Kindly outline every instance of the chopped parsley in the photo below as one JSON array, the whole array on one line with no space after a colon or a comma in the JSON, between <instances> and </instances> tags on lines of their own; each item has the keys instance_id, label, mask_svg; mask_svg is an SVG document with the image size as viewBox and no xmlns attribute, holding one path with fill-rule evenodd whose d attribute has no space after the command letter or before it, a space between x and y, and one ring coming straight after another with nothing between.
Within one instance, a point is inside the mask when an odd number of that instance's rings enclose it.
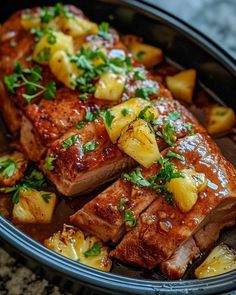
<instances>
[{"instance_id":1,"label":"chopped parsley","mask_svg":"<svg viewBox=\"0 0 236 295\"><path fill-rule=\"evenodd\" d=\"M6 177L10 177L14 174L16 167L16 161L10 160L12 159L6 159L8 160L1 161L0 164L0 173L3 177L8 176Z\"/></svg>"},{"instance_id":2,"label":"chopped parsley","mask_svg":"<svg viewBox=\"0 0 236 295\"><path fill-rule=\"evenodd\" d=\"M77 129L80 129L84 127L86 123L83 121L81 121L77 123L76 126Z\"/></svg>"},{"instance_id":3,"label":"chopped parsley","mask_svg":"<svg viewBox=\"0 0 236 295\"><path fill-rule=\"evenodd\" d=\"M125 173L121 176L124 178L128 181L132 183L141 187L146 187L151 189L155 191L159 194L163 194L164 195L166 200L170 203L172 202L172 196L171 191L170 193L165 185L165 184L174 178L184 177L181 173L177 171L176 166L172 163L170 162L168 158L160 158L158 162L161 167L158 173L157 174L152 176L147 179L143 177L142 173L140 168L136 168L135 170L130 173Z\"/></svg>"},{"instance_id":4,"label":"chopped parsley","mask_svg":"<svg viewBox=\"0 0 236 295\"><path fill-rule=\"evenodd\" d=\"M87 142L87 143L83 145L83 152L86 153L91 152L89 151L94 151L96 148L96 142L92 141L91 141Z\"/></svg>"},{"instance_id":5,"label":"chopped parsley","mask_svg":"<svg viewBox=\"0 0 236 295\"><path fill-rule=\"evenodd\" d=\"M141 68L134 68L133 73L134 71L133 76L133 80L139 80L143 81L146 80L146 76L144 70Z\"/></svg>"},{"instance_id":6,"label":"chopped parsley","mask_svg":"<svg viewBox=\"0 0 236 295\"><path fill-rule=\"evenodd\" d=\"M165 123L163 128L162 131L157 131L156 134L158 136L164 139L164 140L168 145L172 147L174 146L177 139L175 132L175 127L168 122L166 123Z\"/></svg>"},{"instance_id":7,"label":"chopped parsley","mask_svg":"<svg viewBox=\"0 0 236 295\"><path fill-rule=\"evenodd\" d=\"M143 176L141 172L141 168L136 168L135 170L129 173L123 173L122 176L123 178L132 183L139 186L144 187L149 187L150 185L150 184Z\"/></svg>"},{"instance_id":8,"label":"chopped parsley","mask_svg":"<svg viewBox=\"0 0 236 295\"><path fill-rule=\"evenodd\" d=\"M78 139L78 135L74 134L72 136L63 141L62 146L63 150L65 151L70 147L74 145Z\"/></svg>"},{"instance_id":9,"label":"chopped parsley","mask_svg":"<svg viewBox=\"0 0 236 295\"><path fill-rule=\"evenodd\" d=\"M121 113L124 117L126 116L130 113L130 109L126 108L122 108Z\"/></svg>"},{"instance_id":10,"label":"chopped parsley","mask_svg":"<svg viewBox=\"0 0 236 295\"><path fill-rule=\"evenodd\" d=\"M157 88L153 86L154 87L148 87L142 88L140 87L136 88L135 95L137 97L143 98L144 99L149 100L149 95L156 94L157 92Z\"/></svg>"},{"instance_id":11,"label":"chopped parsley","mask_svg":"<svg viewBox=\"0 0 236 295\"><path fill-rule=\"evenodd\" d=\"M49 203L49 201L51 198L52 197L50 193L46 193L41 195L43 199L46 203Z\"/></svg>"},{"instance_id":12,"label":"chopped parsley","mask_svg":"<svg viewBox=\"0 0 236 295\"><path fill-rule=\"evenodd\" d=\"M98 35L104 39L106 40L110 40L112 39L112 35L109 32L109 24L106 22L102 22L99 26L99 28Z\"/></svg>"},{"instance_id":13,"label":"chopped parsley","mask_svg":"<svg viewBox=\"0 0 236 295\"><path fill-rule=\"evenodd\" d=\"M62 3L56 3L54 7L45 7L41 8L40 15L41 22L47 24L55 17L58 16L63 16L66 18L72 18L73 16L73 15L68 9L64 7Z\"/></svg>"},{"instance_id":14,"label":"chopped parsley","mask_svg":"<svg viewBox=\"0 0 236 295\"><path fill-rule=\"evenodd\" d=\"M188 130L188 134L190 135L194 135L194 131L192 123L188 122L184 124L184 127Z\"/></svg>"},{"instance_id":15,"label":"chopped parsley","mask_svg":"<svg viewBox=\"0 0 236 295\"><path fill-rule=\"evenodd\" d=\"M36 57L38 62L40 63L46 61L44 62L49 62L49 61L51 57L51 49L49 47L46 47L42 48L42 50L40 50Z\"/></svg>"},{"instance_id":16,"label":"chopped parsley","mask_svg":"<svg viewBox=\"0 0 236 295\"><path fill-rule=\"evenodd\" d=\"M87 122L91 122L97 119L99 115L99 112L92 113L90 110L86 110L85 119Z\"/></svg>"},{"instance_id":17,"label":"chopped parsley","mask_svg":"<svg viewBox=\"0 0 236 295\"><path fill-rule=\"evenodd\" d=\"M119 210L123 210L122 211L125 209L125 205L127 201L127 199L122 197L121 199L120 197L119 206Z\"/></svg>"},{"instance_id":18,"label":"chopped parsley","mask_svg":"<svg viewBox=\"0 0 236 295\"><path fill-rule=\"evenodd\" d=\"M79 97L81 100L86 100L88 98L88 94L86 93L82 93L84 94L80 94Z\"/></svg>"},{"instance_id":19,"label":"chopped parsley","mask_svg":"<svg viewBox=\"0 0 236 295\"><path fill-rule=\"evenodd\" d=\"M33 189L40 189L44 186L46 182L44 178L44 175L39 171L35 169L33 169L30 174L21 179L19 184L16 185L12 187L5 187L0 189L1 192L8 193L14 192L12 196L12 201L15 205L16 204L19 202L19 198L20 192L23 188L24 190Z\"/></svg>"},{"instance_id":20,"label":"chopped parsley","mask_svg":"<svg viewBox=\"0 0 236 295\"><path fill-rule=\"evenodd\" d=\"M133 211L130 209L125 209L125 210L124 214L123 219L130 227L134 227L136 225L136 221Z\"/></svg>"},{"instance_id":21,"label":"chopped parsley","mask_svg":"<svg viewBox=\"0 0 236 295\"><path fill-rule=\"evenodd\" d=\"M180 160L180 161L184 161L185 159L183 156L170 150L169 150L166 155L168 158L176 158Z\"/></svg>"},{"instance_id":22,"label":"chopped parsley","mask_svg":"<svg viewBox=\"0 0 236 295\"><path fill-rule=\"evenodd\" d=\"M111 124L113 120L116 117L112 115L112 113L111 109L106 110L108 111L104 111L100 112L100 116L102 117L104 122L105 122L105 125L109 128L111 128Z\"/></svg>"},{"instance_id":23,"label":"chopped parsley","mask_svg":"<svg viewBox=\"0 0 236 295\"><path fill-rule=\"evenodd\" d=\"M175 121L181 117L179 113L176 111L168 113L167 119L170 120Z\"/></svg>"},{"instance_id":24,"label":"chopped parsley","mask_svg":"<svg viewBox=\"0 0 236 295\"><path fill-rule=\"evenodd\" d=\"M96 242L95 242L92 247L85 252L83 253L86 258L88 257L95 256L99 255L101 253L101 249L102 247L100 243Z\"/></svg>"},{"instance_id":25,"label":"chopped parsley","mask_svg":"<svg viewBox=\"0 0 236 295\"><path fill-rule=\"evenodd\" d=\"M15 68L15 72L11 75L7 76L4 76L4 82L7 88L10 93L15 94L16 89L24 86L27 92L22 94L23 98L28 102L31 102L35 98L42 95L47 99L51 99L55 98L56 86L55 81L50 81L44 86L38 83L42 80L42 74L41 76L42 68L38 66L31 67L31 69L27 68L23 69L20 63L16 62Z\"/></svg>"},{"instance_id":26,"label":"chopped parsley","mask_svg":"<svg viewBox=\"0 0 236 295\"><path fill-rule=\"evenodd\" d=\"M137 60L142 61L143 57L144 57L145 53L144 51L139 51L136 55Z\"/></svg>"},{"instance_id":27,"label":"chopped parsley","mask_svg":"<svg viewBox=\"0 0 236 295\"><path fill-rule=\"evenodd\" d=\"M57 159L54 157L47 156L45 160L45 162L43 166L45 169L50 171L54 169L55 168L53 164L53 162Z\"/></svg>"}]
</instances>

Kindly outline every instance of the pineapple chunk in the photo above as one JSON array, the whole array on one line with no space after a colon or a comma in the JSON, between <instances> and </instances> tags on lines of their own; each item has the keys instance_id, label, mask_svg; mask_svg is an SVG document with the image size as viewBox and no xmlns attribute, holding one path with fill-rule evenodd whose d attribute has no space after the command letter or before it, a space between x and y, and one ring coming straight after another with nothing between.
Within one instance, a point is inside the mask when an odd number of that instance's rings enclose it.
<instances>
[{"instance_id":1,"label":"pineapple chunk","mask_svg":"<svg viewBox=\"0 0 236 295\"><path fill-rule=\"evenodd\" d=\"M207 113L207 129L210 134L215 134L227 131L231 129L234 125L236 121L236 118L233 109L227 107L215 105L208 108Z\"/></svg>"},{"instance_id":2,"label":"pineapple chunk","mask_svg":"<svg viewBox=\"0 0 236 295\"><path fill-rule=\"evenodd\" d=\"M107 100L115 101L119 100L122 94L125 84L125 75L123 74L118 75L110 72L107 72L102 75L99 80L96 86L95 97L95 98Z\"/></svg>"},{"instance_id":3,"label":"pineapple chunk","mask_svg":"<svg viewBox=\"0 0 236 295\"><path fill-rule=\"evenodd\" d=\"M63 230L56 233L48 239L44 241L44 245L54 251L68 258L97 269L108 272L111 269L112 263L108 256L108 248L103 246L101 241L95 237L91 236L85 237L82 231L76 229L74 226L64 225Z\"/></svg>"},{"instance_id":4,"label":"pineapple chunk","mask_svg":"<svg viewBox=\"0 0 236 295\"><path fill-rule=\"evenodd\" d=\"M48 64L50 60L55 52L61 50L65 51L70 54L73 54L74 52L73 44L73 40L71 36L66 35L61 32L53 32L51 33L45 34L41 39L36 45L33 52L33 59L38 62L42 64Z\"/></svg>"},{"instance_id":5,"label":"pineapple chunk","mask_svg":"<svg viewBox=\"0 0 236 295\"><path fill-rule=\"evenodd\" d=\"M161 49L150 45L138 42L131 42L128 46L129 51L131 52L133 56L141 62L145 67L149 69L162 62L163 60L163 53Z\"/></svg>"},{"instance_id":6,"label":"pineapple chunk","mask_svg":"<svg viewBox=\"0 0 236 295\"><path fill-rule=\"evenodd\" d=\"M53 213L55 207L56 201L56 196L54 193L42 191L38 191L33 189L21 189L19 195L19 202L13 206L13 222L22 224L27 223L34 223L47 224L51 222Z\"/></svg>"},{"instance_id":7,"label":"pineapple chunk","mask_svg":"<svg viewBox=\"0 0 236 295\"><path fill-rule=\"evenodd\" d=\"M220 244L214 248L205 260L195 271L195 276L199 279L206 278L222 274L236 269L236 252L228 247L228 246L224 244Z\"/></svg>"},{"instance_id":8,"label":"pineapple chunk","mask_svg":"<svg viewBox=\"0 0 236 295\"><path fill-rule=\"evenodd\" d=\"M21 17L21 25L25 30L29 30L33 28L39 28L41 26L41 22L40 15L37 13L33 14L22 14Z\"/></svg>"},{"instance_id":9,"label":"pineapple chunk","mask_svg":"<svg viewBox=\"0 0 236 295\"><path fill-rule=\"evenodd\" d=\"M56 52L55 52L50 61L49 62L49 66L52 72L56 77L58 80L65 84L68 88L75 89L76 85L76 79L82 72L77 67L75 63L71 63L68 56L65 51L60 50Z\"/></svg>"},{"instance_id":10,"label":"pineapple chunk","mask_svg":"<svg viewBox=\"0 0 236 295\"><path fill-rule=\"evenodd\" d=\"M14 186L19 179L23 177L25 169L26 169L28 162L22 153L15 151L15 152L7 154L0 156L0 185L3 186Z\"/></svg>"},{"instance_id":11,"label":"pineapple chunk","mask_svg":"<svg viewBox=\"0 0 236 295\"><path fill-rule=\"evenodd\" d=\"M114 117L114 118L111 123L110 127L106 126L107 131L110 138L113 143L117 143L116 142L120 135L123 128L125 127L134 120L135 120L138 115L145 107L150 106L151 106L151 103L143 99L139 98L132 98L128 100L111 108L111 113ZM128 114L124 115L123 116L122 111L126 109L127 113Z\"/></svg>"},{"instance_id":12,"label":"pineapple chunk","mask_svg":"<svg viewBox=\"0 0 236 295\"><path fill-rule=\"evenodd\" d=\"M90 21L82 18L80 17L75 17L71 18L64 18L62 26L62 30L67 34L73 36L71 37L85 36L91 34L97 34L98 30L98 28L97 24Z\"/></svg>"},{"instance_id":13,"label":"pineapple chunk","mask_svg":"<svg viewBox=\"0 0 236 295\"><path fill-rule=\"evenodd\" d=\"M196 83L196 70L194 69L188 69L190 70L185 70L180 72L173 76L167 76L166 78L166 82L167 86L172 93L176 99L182 100L187 102L190 103L192 102L193 95Z\"/></svg>"},{"instance_id":14,"label":"pineapple chunk","mask_svg":"<svg viewBox=\"0 0 236 295\"><path fill-rule=\"evenodd\" d=\"M118 147L127 154L134 159L140 164L147 168L149 167L156 161L160 158L160 153L156 141L155 135L150 129L146 121L142 119L137 119L131 123L128 127L123 130L119 139L118 143Z\"/></svg>"},{"instance_id":15,"label":"pineapple chunk","mask_svg":"<svg viewBox=\"0 0 236 295\"><path fill-rule=\"evenodd\" d=\"M166 185L168 190L172 193L175 201L180 210L184 212L187 212L191 210L197 201L199 192L204 190L207 183L206 180L205 175L201 173L197 173L197 172L191 169L185 169L181 171L183 178L174 178L169 181Z\"/></svg>"}]
</instances>

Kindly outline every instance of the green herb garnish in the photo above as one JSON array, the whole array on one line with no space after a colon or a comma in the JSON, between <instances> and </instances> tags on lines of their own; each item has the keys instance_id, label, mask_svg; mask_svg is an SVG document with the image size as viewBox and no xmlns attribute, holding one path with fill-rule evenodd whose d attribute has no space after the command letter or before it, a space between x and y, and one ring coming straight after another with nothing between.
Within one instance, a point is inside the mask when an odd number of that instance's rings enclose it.
<instances>
[{"instance_id":1,"label":"green herb garnish","mask_svg":"<svg viewBox=\"0 0 236 295\"><path fill-rule=\"evenodd\" d=\"M146 80L146 76L144 70L141 68L134 68L133 72L134 72L133 76L133 80L139 80L143 81Z\"/></svg>"},{"instance_id":2,"label":"green herb garnish","mask_svg":"<svg viewBox=\"0 0 236 295\"><path fill-rule=\"evenodd\" d=\"M119 206L119 210L123 210L122 211L125 209L125 205L127 201L127 199L125 198L120 198Z\"/></svg>"},{"instance_id":3,"label":"green herb garnish","mask_svg":"<svg viewBox=\"0 0 236 295\"><path fill-rule=\"evenodd\" d=\"M11 42L10 40L10 46L12 47L16 47L17 43L16 42L12 40Z\"/></svg>"},{"instance_id":4,"label":"green herb garnish","mask_svg":"<svg viewBox=\"0 0 236 295\"><path fill-rule=\"evenodd\" d=\"M46 170L52 171L55 167L54 167L53 163L56 159L56 158L48 156L47 156L45 160L45 162L43 166Z\"/></svg>"},{"instance_id":5,"label":"green herb garnish","mask_svg":"<svg viewBox=\"0 0 236 295\"><path fill-rule=\"evenodd\" d=\"M123 108L121 111L121 113L124 117L128 115L130 113L130 109L126 108Z\"/></svg>"},{"instance_id":6,"label":"green herb garnish","mask_svg":"<svg viewBox=\"0 0 236 295\"><path fill-rule=\"evenodd\" d=\"M138 97L142 98L148 100L149 100L149 95L156 94L157 92L157 88L155 87L150 87L142 88L138 87L137 89L136 87L135 96Z\"/></svg>"},{"instance_id":7,"label":"green herb garnish","mask_svg":"<svg viewBox=\"0 0 236 295\"><path fill-rule=\"evenodd\" d=\"M161 133L159 130L158 132L157 130L156 135L164 139L164 140L168 145L172 147L174 146L177 139L175 132L175 128L168 122L166 123L165 123Z\"/></svg>"},{"instance_id":8,"label":"green herb garnish","mask_svg":"<svg viewBox=\"0 0 236 295\"><path fill-rule=\"evenodd\" d=\"M186 159L181 155L176 153L170 150L169 150L166 155L168 158L176 158L180 160L180 161L184 161Z\"/></svg>"},{"instance_id":9,"label":"green herb garnish","mask_svg":"<svg viewBox=\"0 0 236 295\"><path fill-rule=\"evenodd\" d=\"M50 193L45 193L47 194L43 194L41 195L43 199L46 203L49 203L49 201L51 198L52 197Z\"/></svg>"},{"instance_id":10,"label":"green herb garnish","mask_svg":"<svg viewBox=\"0 0 236 295\"><path fill-rule=\"evenodd\" d=\"M130 209L125 209L125 210L124 214L123 219L130 227L134 227L136 225L136 221L133 211Z\"/></svg>"},{"instance_id":11,"label":"green herb garnish","mask_svg":"<svg viewBox=\"0 0 236 295\"><path fill-rule=\"evenodd\" d=\"M65 151L70 147L74 145L78 139L78 135L75 134L65 140L63 141L62 146L63 150Z\"/></svg>"},{"instance_id":12,"label":"green herb garnish","mask_svg":"<svg viewBox=\"0 0 236 295\"><path fill-rule=\"evenodd\" d=\"M175 121L181 117L179 113L176 111L168 113L167 119L170 120Z\"/></svg>"},{"instance_id":13,"label":"green herb garnish","mask_svg":"<svg viewBox=\"0 0 236 295\"><path fill-rule=\"evenodd\" d=\"M145 54L145 52L143 51L139 51L136 55L137 60L142 61L143 57Z\"/></svg>"},{"instance_id":14,"label":"green herb garnish","mask_svg":"<svg viewBox=\"0 0 236 295\"><path fill-rule=\"evenodd\" d=\"M109 24L106 22L102 22L99 26L99 28L98 35L104 39L106 40L110 40L112 39L112 35L109 32Z\"/></svg>"},{"instance_id":15,"label":"green herb garnish","mask_svg":"<svg viewBox=\"0 0 236 295\"><path fill-rule=\"evenodd\" d=\"M104 111L100 112L100 116L102 117L104 121L106 126L109 128L111 128L111 124L113 120L116 117L112 115L112 111L109 109L106 111Z\"/></svg>"},{"instance_id":16,"label":"green herb garnish","mask_svg":"<svg viewBox=\"0 0 236 295\"><path fill-rule=\"evenodd\" d=\"M86 258L88 257L95 256L99 255L101 253L101 249L102 247L99 243L95 242L92 247L85 252L83 253Z\"/></svg>"},{"instance_id":17,"label":"green herb garnish","mask_svg":"<svg viewBox=\"0 0 236 295\"><path fill-rule=\"evenodd\" d=\"M142 187L149 187L150 185L150 184L143 176L141 172L141 168L136 168L135 170L129 173L123 173L122 176L123 178L132 183Z\"/></svg>"},{"instance_id":18,"label":"green herb garnish","mask_svg":"<svg viewBox=\"0 0 236 295\"><path fill-rule=\"evenodd\" d=\"M96 148L96 142L92 141L91 141L87 142L87 143L83 145L83 150L84 154L90 152L90 151L94 151Z\"/></svg>"},{"instance_id":19,"label":"green herb garnish","mask_svg":"<svg viewBox=\"0 0 236 295\"><path fill-rule=\"evenodd\" d=\"M84 127L86 123L83 121L81 121L77 123L76 126L77 129L80 129Z\"/></svg>"},{"instance_id":20,"label":"green herb garnish","mask_svg":"<svg viewBox=\"0 0 236 295\"><path fill-rule=\"evenodd\" d=\"M12 159L6 159L8 160L1 161L0 164L0 173L3 177L8 176L6 177L10 177L14 174L16 167L16 161L10 160Z\"/></svg>"}]
</instances>

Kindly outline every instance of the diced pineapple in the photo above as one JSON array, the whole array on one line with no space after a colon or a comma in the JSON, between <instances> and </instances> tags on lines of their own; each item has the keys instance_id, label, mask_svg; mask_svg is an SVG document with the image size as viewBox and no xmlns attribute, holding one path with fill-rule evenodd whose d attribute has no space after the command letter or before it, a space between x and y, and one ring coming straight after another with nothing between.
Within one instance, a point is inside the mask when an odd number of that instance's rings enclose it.
<instances>
[{"instance_id":1,"label":"diced pineapple","mask_svg":"<svg viewBox=\"0 0 236 295\"><path fill-rule=\"evenodd\" d=\"M230 130L234 125L236 121L236 118L233 109L227 107L215 105L210 107L207 110L207 129L210 134L215 134L224 132Z\"/></svg>"},{"instance_id":2,"label":"diced pineapple","mask_svg":"<svg viewBox=\"0 0 236 295\"><path fill-rule=\"evenodd\" d=\"M27 223L39 223L46 224L51 222L56 202L56 195L51 192L39 191L32 189L20 189L19 198L19 202L13 206L13 222L22 224Z\"/></svg>"},{"instance_id":3,"label":"diced pineapple","mask_svg":"<svg viewBox=\"0 0 236 295\"><path fill-rule=\"evenodd\" d=\"M172 93L176 99L182 100L187 102L190 103L192 102L193 95L196 83L196 70L194 69L188 69L190 70L185 70L180 72L173 76L167 76L166 78L166 82L167 86Z\"/></svg>"},{"instance_id":4,"label":"diced pineapple","mask_svg":"<svg viewBox=\"0 0 236 295\"><path fill-rule=\"evenodd\" d=\"M206 278L222 274L236 269L236 252L228 247L228 246L224 244L220 244L214 248L205 260L195 271L195 276L199 279Z\"/></svg>"},{"instance_id":5,"label":"diced pineapple","mask_svg":"<svg viewBox=\"0 0 236 295\"><path fill-rule=\"evenodd\" d=\"M77 37L82 35L85 36L91 34L97 34L98 30L98 28L97 24L83 18L79 17L74 17L72 18L64 18L62 29L65 33L74 37Z\"/></svg>"},{"instance_id":6,"label":"diced pineapple","mask_svg":"<svg viewBox=\"0 0 236 295\"><path fill-rule=\"evenodd\" d=\"M131 42L128 46L129 51L131 52L133 56L141 62L145 67L149 69L162 62L163 60L163 53L161 49L150 45L138 42Z\"/></svg>"},{"instance_id":7,"label":"diced pineapple","mask_svg":"<svg viewBox=\"0 0 236 295\"><path fill-rule=\"evenodd\" d=\"M61 50L65 51L70 54L73 54L74 52L73 44L73 40L71 36L66 35L61 32L53 32L51 33L45 34L41 39L36 45L33 52L33 59L38 62L42 64L48 64L50 60L55 52Z\"/></svg>"},{"instance_id":8,"label":"diced pineapple","mask_svg":"<svg viewBox=\"0 0 236 295\"><path fill-rule=\"evenodd\" d=\"M95 98L107 100L116 101L120 98L124 89L125 81L125 75L123 74L118 75L110 72L103 73L96 85Z\"/></svg>"},{"instance_id":9,"label":"diced pineapple","mask_svg":"<svg viewBox=\"0 0 236 295\"><path fill-rule=\"evenodd\" d=\"M181 211L186 212L190 211L193 207L197 201L198 197L198 193L204 189L206 185L206 180L205 175L201 173L197 173L197 172L191 169L185 169L181 171L180 171L183 176L184 177L175 178L171 179L166 185L168 190L172 193L173 193L174 200Z\"/></svg>"},{"instance_id":10,"label":"diced pineapple","mask_svg":"<svg viewBox=\"0 0 236 295\"><path fill-rule=\"evenodd\" d=\"M97 238L92 236L85 237L82 231L76 229L74 226L64 225L63 230L56 233L48 239L44 241L44 245L54 251L66 257L81 263L100 270L108 272L111 269L112 263L108 256L108 248L103 246L101 241Z\"/></svg>"},{"instance_id":11,"label":"diced pineapple","mask_svg":"<svg viewBox=\"0 0 236 295\"><path fill-rule=\"evenodd\" d=\"M146 121L142 119L137 119L128 125L129 126L122 131L120 137L118 141L118 147L127 154L134 159L140 164L147 168L149 167L156 161L160 158L160 153L157 144L156 140L155 135L150 129Z\"/></svg>"},{"instance_id":12,"label":"diced pineapple","mask_svg":"<svg viewBox=\"0 0 236 295\"><path fill-rule=\"evenodd\" d=\"M138 115L145 107L150 106L151 106L151 103L143 99L139 98L132 98L128 100L111 108L111 112L114 117L114 118L111 123L110 127L106 126L107 131L112 142L115 143L119 137L123 128L125 127L134 120L135 120ZM122 110L126 110L126 114L124 115Z\"/></svg>"},{"instance_id":13,"label":"diced pineapple","mask_svg":"<svg viewBox=\"0 0 236 295\"><path fill-rule=\"evenodd\" d=\"M3 186L14 186L19 179L23 177L25 169L26 169L28 162L22 153L15 151L15 152L7 154L0 156L0 185Z\"/></svg>"},{"instance_id":14,"label":"diced pineapple","mask_svg":"<svg viewBox=\"0 0 236 295\"><path fill-rule=\"evenodd\" d=\"M56 77L58 80L65 84L68 88L75 89L76 83L76 79L82 72L77 67L75 63L71 63L68 56L65 51L60 50L56 52L55 52L50 61L49 62L49 66L52 72Z\"/></svg>"},{"instance_id":15,"label":"diced pineapple","mask_svg":"<svg viewBox=\"0 0 236 295\"><path fill-rule=\"evenodd\" d=\"M39 28L41 26L41 22L40 15L37 13L33 14L22 14L21 17L21 25L25 30L29 30L33 28Z\"/></svg>"}]
</instances>

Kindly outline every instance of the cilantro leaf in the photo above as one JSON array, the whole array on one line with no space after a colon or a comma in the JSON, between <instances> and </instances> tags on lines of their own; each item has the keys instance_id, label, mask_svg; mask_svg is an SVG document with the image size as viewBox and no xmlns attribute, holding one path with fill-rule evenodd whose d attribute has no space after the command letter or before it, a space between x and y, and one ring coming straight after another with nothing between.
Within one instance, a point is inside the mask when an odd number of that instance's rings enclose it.
<instances>
[{"instance_id":1,"label":"cilantro leaf","mask_svg":"<svg viewBox=\"0 0 236 295\"><path fill-rule=\"evenodd\" d=\"M129 173L123 173L122 176L123 178L132 183L142 187L149 187L150 185L149 181L146 180L143 176L141 172L141 168L136 168L135 170Z\"/></svg>"},{"instance_id":2,"label":"cilantro leaf","mask_svg":"<svg viewBox=\"0 0 236 295\"><path fill-rule=\"evenodd\" d=\"M130 109L126 108L122 108L121 113L124 117L126 116L130 113Z\"/></svg>"},{"instance_id":3,"label":"cilantro leaf","mask_svg":"<svg viewBox=\"0 0 236 295\"><path fill-rule=\"evenodd\" d=\"M138 87L137 89L136 87L135 96L138 97L142 98L148 100L149 100L149 95L156 94L157 92L157 88L155 87L148 87L144 88Z\"/></svg>"},{"instance_id":4,"label":"cilantro leaf","mask_svg":"<svg viewBox=\"0 0 236 295\"><path fill-rule=\"evenodd\" d=\"M45 86L44 95L46 99L51 100L49 99L54 99L55 97L56 89L56 85L55 81L52 81L52 80L48 82Z\"/></svg>"},{"instance_id":5,"label":"cilantro leaf","mask_svg":"<svg viewBox=\"0 0 236 295\"><path fill-rule=\"evenodd\" d=\"M102 22L99 26L99 28L98 35L104 39L106 40L110 40L112 39L112 35L109 32L109 24L106 22Z\"/></svg>"},{"instance_id":6,"label":"cilantro leaf","mask_svg":"<svg viewBox=\"0 0 236 295\"><path fill-rule=\"evenodd\" d=\"M170 150L169 150L166 155L167 157L172 158L176 158L180 160L180 161L184 161L186 159L181 155L176 153Z\"/></svg>"},{"instance_id":7,"label":"cilantro leaf","mask_svg":"<svg viewBox=\"0 0 236 295\"><path fill-rule=\"evenodd\" d=\"M168 113L167 119L174 121L175 121L181 117L179 113L176 111Z\"/></svg>"},{"instance_id":8,"label":"cilantro leaf","mask_svg":"<svg viewBox=\"0 0 236 295\"><path fill-rule=\"evenodd\" d=\"M51 198L52 197L50 193L45 193L47 194L42 194L41 196L46 203L49 203L49 201Z\"/></svg>"},{"instance_id":9,"label":"cilantro leaf","mask_svg":"<svg viewBox=\"0 0 236 295\"><path fill-rule=\"evenodd\" d=\"M83 145L83 152L86 153L87 153L96 149L96 142L92 141L91 141L87 142L87 143Z\"/></svg>"},{"instance_id":10,"label":"cilantro leaf","mask_svg":"<svg viewBox=\"0 0 236 295\"><path fill-rule=\"evenodd\" d=\"M125 205L127 201L127 199L122 197L121 199L120 197L119 206L119 210L123 210L122 211L125 209Z\"/></svg>"},{"instance_id":11,"label":"cilantro leaf","mask_svg":"<svg viewBox=\"0 0 236 295\"><path fill-rule=\"evenodd\" d=\"M145 53L144 51L139 51L136 55L137 60L142 61L143 57L144 57Z\"/></svg>"},{"instance_id":12,"label":"cilantro leaf","mask_svg":"<svg viewBox=\"0 0 236 295\"><path fill-rule=\"evenodd\" d=\"M0 164L0 175L1 173L3 177L5 176L10 177L14 174L16 167L16 162L10 159L6 159L8 160L1 161Z\"/></svg>"},{"instance_id":13,"label":"cilantro leaf","mask_svg":"<svg viewBox=\"0 0 236 295\"><path fill-rule=\"evenodd\" d=\"M83 121L81 121L76 124L76 128L79 129L83 128L85 126L85 122Z\"/></svg>"},{"instance_id":14,"label":"cilantro leaf","mask_svg":"<svg viewBox=\"0 0 236 295\"><path fill-rule=\"evenodd\" d=\"M88 257L95 256L99 255L101 252L102 245L101 247L100 243L96 242L95 242L92 247L85 252L83 253L86 258Z\"/></svg>"},{"instance_id":15,"label":"cilantro leaf","mask_svg":"<svg viewBox=\"0 0 236 295\"><path fill-rule=\"evenodd\" d=\"M160 131L156 132L156 135L164 139L164 140L169 146L173 147L177 139L175 132L175 128L168 122L166 123L165 123L161 133Z\"/></svg>"},{"instance_id":16,"label":"cilantro leaf","mask_svg":"<svg viewBox=\"0 0 236 295\"><path fill-rule=\"evenodd\" d=\"M62 146L63 150L65 151L70 147L74 145L78 139L78 135L74 134L72 136L68 138L63 141Z\"/></svg>"},{"instance_id":17,"label":"cilantro leaf","mask_svg":"<svg viewBox=\"0 0 236 295\"><path fill-rule=\"evenodd\" d=\"M45 160L45 162L43 166L46 170L52 171L55 167L54 168L53 162L57 159L54 157L47 156Z\"/></svg>"},{"instance_id":18,"label":"cilantro leaf","mask_svg":"<svg viewBox=\"0 0 236 295\"><path fill-rule=\"evenodd\" d=\"M134 227L136 225L136 221L133 211L130 209L125 209L125 210L124 214L123 219L130 227Z\"/></svg>"},{"instance_id":19,"label":"cilantro leaf","mask_svg":"<svg viewBox=\"0 0 236 295\"><path fill-rule=\"evenodd\" d=\"M112 113L111 109L108 109L108 110L104 112L100 112L100 116L102 117L104 122L105 122L105 125L109 128L111 128L111 124L115 117Z\"/></svg>"},{"instance_id":20,"label":"cilantro leaf","mask_svg":"<svg viewBox=\"0 0 236 295\"><path fill-rule=\"evenodd\" d=\"M146 80L146 76L144 70L141 68L134 68L133 72L134 72L133 76L133 80L139 80L143 81Z\"/></svg>"}]
</instances>

